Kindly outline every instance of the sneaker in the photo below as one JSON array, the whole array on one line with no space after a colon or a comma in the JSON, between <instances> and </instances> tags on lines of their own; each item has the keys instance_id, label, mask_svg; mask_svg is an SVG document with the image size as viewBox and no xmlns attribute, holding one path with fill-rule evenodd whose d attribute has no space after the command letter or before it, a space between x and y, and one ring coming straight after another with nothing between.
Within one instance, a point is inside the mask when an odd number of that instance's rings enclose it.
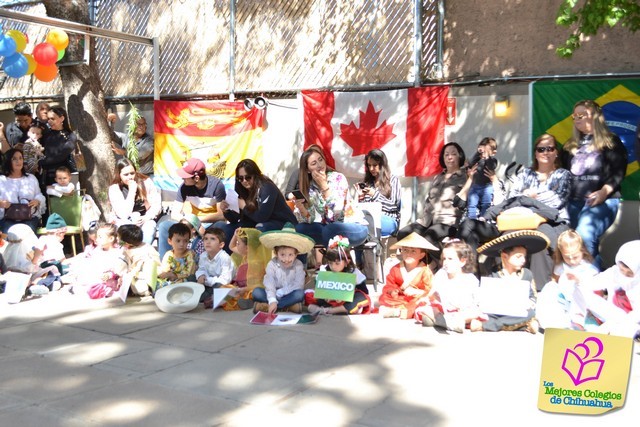
<instances>
[{"instance_id":1,"label":"sneaker","mask_svg":"<svg viewBox=\"0 0 640 427\"><path fill-rule=\"evenodd\" d=\"M400 311L402 311L398 308L391 307L385 306L381 306L380 305L379 310L380 315L384 318L396 318L400 317Z\"/></svg>"},{"instance_id":2,"label":"sneaker","mask_svg":"<svg viewBox=\"0 0 640 427\"><path fill-rule=\"evenodd\" d=\"M424 313L422 315L422 325L425 327L433 327L435 326L435 322L433 318L430 316Z\"/></svg>"},{"instance_id":3,"label":"sneaker","mask_svg":"<svg viewBox=\"0 0 640 427\"><path fill-rule=\"evenodd\" d=\"M328 307L321 307L317 305L313 304L312 304L308 306L308 311L312 316L323 315L328 315Z\"/></svg>"},{"instance_id":4,"label":"sneaker","mask_svg":"<svg viewBox=\"0 0 640 427\"><path fill-rule=\"evenodd\" d=\"M45 295L49 293L49 289L47 286L40 284L35 284L37 285L33 285L28 288L30 294L33 295Z\"/></svg>"},{"instance_id":5,"label":"sneaker","mask_svg":"<svg viewBox=\"0 0 640 427\"><path fill-rule=\"evenodd\" d=\"M255 302L253 305L253 313L255 314L259 312L268 312L269 310L269 304L265 302Z\"/></svg>"},{"instance_id":6,"label":"sneaker","mask_svg":"<svg viewBox=\"0 0 640 427\"><path fill-rule=\"evenodd\" d=\"M300 303L296 303L289 306L285 307L285 311L287 311L293 313L298 313L296 314L302 313L302 304Z\"/></svg>"},{"instance_id":7,"label":"sneaker","mask_svg":"<svg viewBox=\"0 0 640 427\"><path fill-rule=\"evenodd\" d=\"M241 310L245 310L250 309L253 307L254 303L252 299L247 299L242 298L238 299L238 305Z\"/></svg>"}]
</instances>

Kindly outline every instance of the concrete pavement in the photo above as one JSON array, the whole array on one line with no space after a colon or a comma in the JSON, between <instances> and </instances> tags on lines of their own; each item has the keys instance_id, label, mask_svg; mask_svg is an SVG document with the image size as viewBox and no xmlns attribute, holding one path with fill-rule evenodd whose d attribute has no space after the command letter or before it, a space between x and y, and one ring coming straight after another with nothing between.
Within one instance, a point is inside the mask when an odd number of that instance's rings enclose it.
<instances>
[{"instance_id":1,"label":"concrete pavement","mask_svg":"<svg viewBox=\"0 0 640 427\"><path fill-rule=\"evenodd\" d=\"M190 426L317 426L510 426L601 425L632 426L640 421L640 374L637 368L640 350L636 345L626 407L603 416L593 417L550 414L537 410L537 385L539 380L543 336L519 332L449 334L419 326L408 320L383 319L378 315L346 317L322 317L317 324L280 327L250 325L251 311L228 312L199 309L186 314L172 315L159 312L152 301L142 302L133 297L126 305L90 300L61 291L15 305L0 304L0 426L148 426L167 425Z\"/></svg>"}]
</instances>

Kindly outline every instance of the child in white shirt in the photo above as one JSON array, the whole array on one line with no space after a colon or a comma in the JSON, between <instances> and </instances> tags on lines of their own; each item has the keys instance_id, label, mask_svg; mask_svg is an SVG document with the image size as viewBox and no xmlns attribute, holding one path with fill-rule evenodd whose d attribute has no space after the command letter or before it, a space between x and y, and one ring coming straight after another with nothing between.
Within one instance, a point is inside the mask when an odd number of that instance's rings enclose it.
<instances>
[{"instance_id":1,"label":"child in white shirt","mask_svg":"<svg viewBox=\"0 0 640 427\"><path fill-rule=\"evenodd\" d=\"M69 168L65 166L61 166L56 169L55 178L56 183L52 185L47 186L47 194L52 196L59 197L71 195L75 192L75 185L71 181L71 172Z\"/></svg>"},{"instance_id":2,"label":"child in white shirt","mask_svg":"<svg viewBox=\"0 0 640 427\"><path fill-rule=\"evenodd\" d=\"M225 243L226 236L222 229L211 226L204 233L203 240L205 251L199 258L198 268L195 275L197 282L205 286L205 290L200 299L200 303L212 296L214 288L218 288L224 285L230 284L233 279L234 271L234 264L229 254L223 250Z\"/></svg>"}]
</instances>

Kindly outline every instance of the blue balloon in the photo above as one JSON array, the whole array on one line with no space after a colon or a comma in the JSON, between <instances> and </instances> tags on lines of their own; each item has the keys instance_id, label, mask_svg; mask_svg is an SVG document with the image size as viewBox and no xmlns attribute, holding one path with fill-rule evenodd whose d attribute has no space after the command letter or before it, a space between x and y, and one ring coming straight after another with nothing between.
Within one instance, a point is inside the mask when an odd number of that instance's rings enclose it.
<instances>
[{"instance_id":1,"label":"blue balloon","mask_svg":"<svg viewBox=\"0 0 640 427\"><path fill-rule=\"evenodd\" d=\"M16 51L17 46L15 40L11 37L5 34L0 37L0 56L5 56L7 57L13 55Z\"/></svg>"},{"instance_id":2,"label":"blue balloon","mask_svg":"<svg viewBox=\"0 0 640 427\"><path fill-rule=\"evenodd\" d=\"M6 58L3 62L3 67L6 74L11 77L15 78L19 78L25 75L28 69L29 64L26 58L20 53L16 53L11 56Z\"/></svg>"}]
</instances>

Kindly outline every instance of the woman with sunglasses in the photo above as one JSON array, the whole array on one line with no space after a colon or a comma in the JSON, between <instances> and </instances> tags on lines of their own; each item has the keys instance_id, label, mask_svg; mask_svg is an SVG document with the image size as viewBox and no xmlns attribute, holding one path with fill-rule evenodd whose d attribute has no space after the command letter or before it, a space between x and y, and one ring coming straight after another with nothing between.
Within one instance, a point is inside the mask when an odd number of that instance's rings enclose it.
<instances>
[{"instance_id":1,"label":"woman with sunglasses","mask_svg":"<svg viewBox=\"0 0 640 427\"><path fill-rule=\"evenodd\" d=\"M599 251L599 239L615 220L618 210L620 198L620 185L625 176L627 165L627 152L619 137L608 130L601 107L593 100L583 100L575 104L572 117L574 124L573 135L564 145L562 153L562 165L572 173L572 185L568 207L571 225L581 236L587 248L596 260L596 264L600 264Z\"/></svg>"},{"instance_id":2,"label":"woman with sunglasses","mask_svg":"<svg viewBox=\"0 0 640 427\"><path fill-rule=\"evenodd\" d=\"M238 195L239 213L231 210L226 200L221 202L220 206L228 223L220 222L213 225L225 231L225 250L230 251L230 242L237 228L255 228L263 232L282 229L287 222L297 224L296 218L279 189L269 178L263 175L257 164L252 159L243 159L238 164L235 171L235 190Z\"/></svg>"},{"instance_id":3,"label":"woman with sunglasses","mask_svg":"<svg viewBox=\"0 0 640 427\"><path fill-rule=\"evenodd\" d=\"M517 176L510 190L509 197L526 196L535 199L549 207L558 210L559 222L555 223L548 221L539 225L538 230L546 235L551 243L548 249L531 255L530 266L537 287L540 291L544 285L551 280L553 265L552 255L556 248L558 236L564 231L568 229L569 215L567 210L571 186L571 175L569 171L561 167L560 157L557 142L554 136L549 134L543 134L534 141L534 159L530 168L524 168Z\"/></svg>"}]
</instances>

